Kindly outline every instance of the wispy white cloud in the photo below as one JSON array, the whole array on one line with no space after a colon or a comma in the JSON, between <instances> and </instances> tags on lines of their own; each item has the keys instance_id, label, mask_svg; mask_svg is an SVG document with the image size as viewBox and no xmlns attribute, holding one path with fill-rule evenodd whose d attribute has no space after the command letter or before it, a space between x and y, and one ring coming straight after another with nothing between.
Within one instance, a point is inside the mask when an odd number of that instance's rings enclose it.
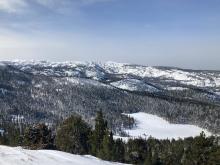
<instances>
[{"instance_id":1,"label":"wispy white cloud","mask_svg":"<svg viewBox=\"0 0 220 165\"><path fill-rule=\"evenodd\" d=\"M41 4L46 6L54 4L59 4L57 3L61 4L72 3L90 4L99 3L113 1L111 0L37 0L35 1Z\"/></svg>"},{"instance_id":2,"label":"wispy white cloud","mask_svg":"<svg viewBox=\"0 0 220 165\"><path fill-rule=\"evenodd\" d=\"M33 4L37 4L47 8L53 9L57 10L55 9L63 8L75 5L76 6L78 7L86 5L91 5L96 3L100 3L112 1L114 0L0 0L0 11L6 12L9 13L13 13L20 12L26 9L31 8Z\"/></svg>"},{"instance_id":3,"label":"wispy white cloud","mask_svg":"<svg viewBox=\"0 0 220 165\"><path fill-rule=\"evenodd\" d=\"M25 0L0 0L0 11L8 12L11 13L20 12L22 8L28 7L27 6L27 4Z\"/></svg>"},{"instance_id":4,"label":"wispy white cloud","mask_svg":"<svg viewBox=\"0 0 220 165\"><path fill-rule=\"evenodd\" d=\"M81 3L85 4L89 4L100 3L114 1L112 0L80 0L81 2Z\"/></svg>"}]
</instances>

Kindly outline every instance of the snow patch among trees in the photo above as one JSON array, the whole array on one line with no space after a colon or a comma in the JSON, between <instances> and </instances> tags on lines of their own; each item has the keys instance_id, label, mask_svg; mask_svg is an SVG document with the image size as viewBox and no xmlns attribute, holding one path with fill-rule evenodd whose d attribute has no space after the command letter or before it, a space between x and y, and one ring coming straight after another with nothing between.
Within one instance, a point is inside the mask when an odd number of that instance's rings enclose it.
<instances>
[{"instance_id":1,"label":"snow patch among trees","mask_svg":"<svg viewBox=\"0 0 220 165\"><path fill-rule=\"evenodd\" d=\"M178 124L172 124L158 116L149 114L142 112L137 112L139 113L128 114L124 114L134 118L136 124L137 125L133 127L135 128L123 130L131 137L128 138L139 138L137 137L147 138L151 137L159 139L174 139L190 137L190 136L194 137L199 135L203 131L208 137L212 134L206 130L194 125ZM128 137L121 137L117 136L114 138L121 138L127 141Z\"/></svg>"},{"instance_id":2,"label":"snow patch among trees","mask_svg":"<svg viewBox=\"0 0 220 165\"><path fill-rule=\"evenodd\" d=\"M140 91L155 92L159 92L159 90L153 86L145 83L142 81L134 79L127 79L123 80L111 83L112 86L122 89L132 91Z\"/></svg>"}]
</instances>

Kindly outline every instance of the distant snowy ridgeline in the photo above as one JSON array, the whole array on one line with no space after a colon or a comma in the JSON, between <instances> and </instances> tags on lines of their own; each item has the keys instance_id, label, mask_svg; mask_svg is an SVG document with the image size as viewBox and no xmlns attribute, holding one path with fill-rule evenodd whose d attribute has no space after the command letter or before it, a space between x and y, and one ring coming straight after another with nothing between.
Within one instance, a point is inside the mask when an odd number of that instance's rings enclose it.
<instances>
[{"instance_id":1,"label":"distant snowy ridgeline","mask_svg":"<svg viewBox=\"0 0 220 165\"><path fill-rule=\"evenodd\" d=\"M137 137L147 138L151 137L159 139L174 139L190 137L190 136L194 137L198 135L203 131L208 136L212 135L211 134L211 133L199 127L191 125L179 124L172 124L165 120L155 115L147 114L148 113L138 112L140 113L129 114L125 114L127 115L134 118L135 120L136 126L132 129L123 130L130 136L129 138L139 138ZM115 138L121 138L125 140L126 142L128 139L128 137L125 137L115 136Z\"/></svg>"},{"instance_id":2,"label":"distant snowy ridgeline","mask_svg":"<svg viewBox=\"0 0 220 165\"><path fill-rule=\"evenodd\" d=\"M180 81L184 84L187 85L191 85L201 87L219 87L220 85L220 72L204 71L200 71L186 70L174 68L154 67L147 66L135 65L128 64L122 63L108 62L103 64L102 63L103 68L109 73L114 74L129 74L137 76L144 78L144 77L153 78L159 78L171 80Z\"/></svg>"},{"instance_id":3,"label":"distant snowy ridgeline","mask_svg":"<svg viewBox=\"0 0 220 165\"><path fill-rule=\"evenodd\" d=\"M0 165L123 165L119 163L115 163L101 160L89 155L85 156L75 155L62 152L58 151L42 150L26 150L19 147L13 148L12 147L0 146Z\"/></svg>"},{"instance_id":4,"label":"distant snowy ridgeline","mask_svg":"<svg viewBox=\"0 0 220 165\"><path fill-rule=\"evenodd\" d=\"M62 76L85 77L90 78L96 80L102 80L106 78L107 74L116 75L123 75L129 77L128 75L132 75L136 77L145 78L160 78L161 80L178 81L185 85L191 85L201 87L220 87L220 72L216 71L199 71L179 69L177 68L153 67L137 65L122 63L108 62L104 63L86 62L58 62L36 61L9 61L7 62L1 62L0 66L5 67L5 64L9 65L13 65L15 67L24 71L30 72L34 74L39 74L51 76Z\"/></svg>"}]
</instances>

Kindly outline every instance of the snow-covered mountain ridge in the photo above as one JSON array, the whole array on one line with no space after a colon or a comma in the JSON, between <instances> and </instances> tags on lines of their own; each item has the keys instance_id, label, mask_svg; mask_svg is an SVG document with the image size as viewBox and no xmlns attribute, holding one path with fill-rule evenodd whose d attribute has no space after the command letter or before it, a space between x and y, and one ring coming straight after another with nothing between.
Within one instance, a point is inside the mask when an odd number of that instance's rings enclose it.
<instances>
[{"instance_id":1,"label":"snow-covered mountain ridge","mask_svg":"<svg viewBox=\"0 0 220 165\"><path fill-rule=\"evenodd\" d=\"M140 80L144 82L151 82L155 83L159 81L160 83L160 87L167 89L171 89L177 88L183 86L192 86L202 88L211 88L213 92L220 92L220 71L198 71L173 68L163 67L153 67L137 65L122 63L108 62L104 63L86 62L58 62L36 61L9 61L7 62L1 62L3 66L3 64L9 65L17 68L23 71L28 72L37 75L56 76L65 77L76 77L87 78L104 82L110 82L114 81L114 86L120 83L119 88L122 84L121 79L127 79L127 83L125 80L123 86L130 86L130 79L135 80L135 79ZM141 83L137 82L137 86ZM119 80L119 83L116 81Z\"/></svg>"},{"instance_id":2,"label":"snow-covered mountain ridge","mask_svg":"<svg viewBox=\"0 0 220 165\"><path fill-rule=\"evenodd\" d=\"M220 71L205 71L177 69L178 68L154 67L137 65L122 63L108 62L104 63L86 62L58 62L36 61L9 61L7 62L1 62L4 64L13 65L25 71L30 71L35 74L55 75L66 76L77 76L77 74L84 72L86 76L95 79L103 78L106 73L111 74L120 74L131 75L140 77L145 78L153 77L154 78L161 78L179 81L185 81L186 84L189 85L201 86L218 87L220 86ZM60 68L60 70L53 70Z\"/></svg>"}]
</instances>

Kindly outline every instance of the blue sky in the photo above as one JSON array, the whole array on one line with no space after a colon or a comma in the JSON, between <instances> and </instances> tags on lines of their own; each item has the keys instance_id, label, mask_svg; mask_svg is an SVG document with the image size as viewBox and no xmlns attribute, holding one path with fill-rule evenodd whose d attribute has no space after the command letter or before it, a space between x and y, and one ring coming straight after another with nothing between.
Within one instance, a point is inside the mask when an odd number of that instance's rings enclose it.
<instances>
[{"instance_id":1,"label":"blue sky","mask_svg":"<svg viewBox=\"0 0 220 165\"><path fill-rule=\"evenodd\" d=\"M153 65L174 66L186 68L201 69L220 69L220 0L117 0L0 0L0 60L4 60L23 59L28 60L33 59L38 60L61 61L75 60L80 61L110 61L134 63L148 65Z\"/></svg>"}]
</instances>

